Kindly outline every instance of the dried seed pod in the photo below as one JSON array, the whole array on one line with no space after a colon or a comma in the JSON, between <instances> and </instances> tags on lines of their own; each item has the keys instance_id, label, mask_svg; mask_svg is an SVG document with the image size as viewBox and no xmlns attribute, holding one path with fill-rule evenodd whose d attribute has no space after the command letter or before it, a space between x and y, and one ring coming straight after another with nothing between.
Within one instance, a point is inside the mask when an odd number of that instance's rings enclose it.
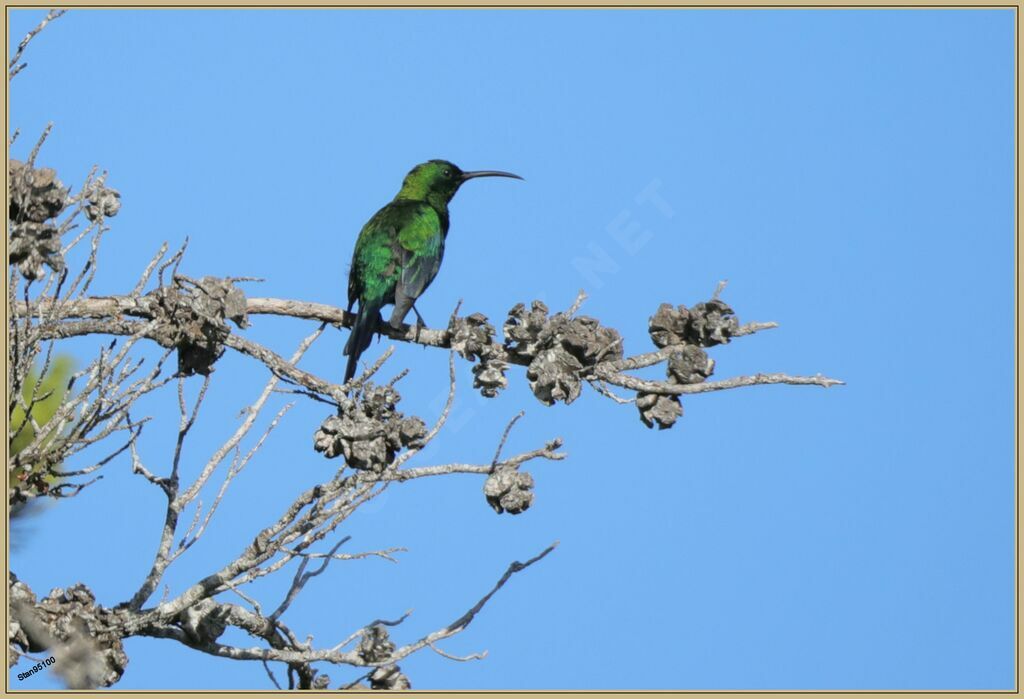
<instances>
[{"instance_id":1,"label":"dried seed pod","mask_svg":"<svg viewBox=\"0 0 1024 699\"><path fill-rule=\"evenodd\" d=\"M14 264L25 279L38 279L44 276L44 265L59 273L64 269L59 230L54 220L66 207L68 191L50 168L33 168L17 160L10 160L9 165L9 233L8 248L9 264Z\"/></svg>"},{"instance_id":2,"label":"dried seed pod","mask_svg":"<svg viewBox=\"0 0 1024 699\"><path fill-rule=\"evenodd\" d=\"M528 311L523 303L519 303L509 311L508 317L503 327L506 349L514 356L524 359L528 359L534 357L539 349L538 341L548 322L548 308L542 301L536 300L531 303L531 307Z\"/></svg>"},{"instance_id":3,"label":"dried seed pod","mask_svg":"<svg viewBox=\"0 0 1024 699\"><path fill-rule=\"evenodd\" d=\"M560 347L542 350L530 364L526 373L531 389L536 397L544 404L551 405L559 401L569 404L579 397L581 390L581 381L579 374L583 367L579 360Z\"/></svg>"},{"instance_id":4,"label":"dried seed pod","mask_svg":"<svg viewBox=\"0 0 1024 699\"><path fill-rule=\"evenodd\" d=\"M407 676L402 673L398 665L393 664L379 667L373 671L369 677L371 689L376 690L407 690L411 689L411 684Z\"/></svg>"},{"instance_id":5,"label":"dried seed pod","mask_svg":"<svg viewBox=\"0 0 1024 699\"><path fill-rule=\"evenodd\" d=\"M683 344L686 340L686 335L688 316L685 307L681 305L678 310L668 303L662 303L654 314L649 320L649 333L653 342L657 347L662 348L673 345Z\"/></svg>"},{"instance_id":6,"label":"dried seed pod","mask_svg":"<svg viewBox=\"0 0 1024 699\"><path fill-rule=\"evenodd\" d=\"M532 505L534 497L533 491L534 481L531 475L527 472L520 472L510 467L496 469L487 479L484 485L484 493L488 503L497 513L507 512L512 515L522 513Z\"/></svg>"},{"instance_id":7,"label":"dried seed pod","mask_svg":"<svg viewBox=\"0 0 1024 699\"><path fill-rule=\"evenodd\" d=\"M478 358L483 358L490 354L495 330L484 315L479 313L474 313L464 318L453 317L450 321L448 329L450 340L450 347L457 352L464 358L471 361Z\"/></svg>"},{"instance_id":8,"label":"dried seed pod","mask_svg":"<svg viewBox=\"0 0 1024 699\"><path fill-rule=\"evenodd\" d=\"M342 442L339 436L343 430L343 426L341 420L338 416L329 416L322 423L320 427L314 434L314 447L315 451L324 453L327 458L334 458L342 453Z\"/></svg>"},{"instance_id":9,"label":"dried seed pod","mask_svg":"<svg viewBox=\"0 0 1024 699\"><path fill-rule=\"evenodd\" d=\"M390 639L387 629L382 624L375 624L364 633L357 649L359 655L366 663L379 663L389 658L395 649L395 645Z\"/></svg>"},{"instance_id":10,"label":"dried seed pod","mask_svg":"<svg viewBox=\"0 0 1024 699\"><path fill-rule=\"evenodd\" d=\"M728 343L740 326L731 307L717 299L699 303L690 309L683 305L674 308L669 304L661 304L656 312L649 320L649 332L655 345L662 348L672 345L688 344L705 347Z\"/></svg>"},{"instance_id":11,"label":"dried seed pod","mask_svg":"<svg viewBox=\"0 0 1024 699\"><path fill-rule=\"evenodd\" d=\"M343 400L336 415L327 416L314 435L314 449L329 458L344 456L347 465L357 470L380 472L392 462L396 454L403 449L420 447L427 433L426 424L416 416L405 417L396 407L401 398L394 387L366 384L357 396Z\"/></svg>"},{"instance_id":12,"label":"dried seed pod","mask_svg":"<svg viewBox=\"0 0 1024 699\"><path fill-rule=\"evenodd\" d=\"M124 672L128 659L123 647L116 620L108 617L117 613L96 604L95 597L86 585L76 584L66 589L55 588L32 609L34 616L56 642L50 649L61 660L54 668L68 686L75 689L92 689L115 684Z\"/></svg>"},{"instance_id":13,"label":"dried seed pod","mask_svg":"<svg viewBox=\"0 0 1024 699\"><path fill-rule=\"evenodd\" d=\"M678 383L685 384L701 383L713 374L714 363L701 348L689 345L670 355L667 364L668 377Z\"/></svg>"},{"instance_id":14,"label":"dried seed pod","mask_svg":"<svg viewBox=\"0 0 1024 699\"><path fill-rule=\"evenodd\" d=\"M202 600L180 612L177 617L178 623L189 637L191 641L198 644L216 641L225 631L228 625L224 609L210 598Z\"/></svg>"},{"instance_id":15,"label":"dried seed pod","mask_svg":"<svg viewBox=\"0 0 1024 699\"><path fill-rule=\"evenodd\" d=\"M179 276L171 286L160 287L146 296L147 310L158 323L155 336L159 343L166 347L176 347L178 351L178 371L184 375L208 374L225 350L223 344L230 332L225 320L230 319L240 327L248 326L245 296L230 280L208 277L195 281Z\"/></svg>"},{"instance_id":16,"label":"dried seed pod","mask_svg":"<svg viewBox=\"0 0 1024 699\"><path fill-rule=\"evenodd\" d=\"M51 223L29 222L12 224L8 250L10 264L17 265L20 273L27 279L41 279L45 274L43 264L49 267L55 272L61 272L64 268L64 262L61 252L61 243L57 227Z\"/></svg>"},{"instance_id":17,"label":"dried seed pod","mask_svg":"<svg viewBox=\"0 0 1024 699\"><path fill-rule=\"evenodd\" d=\"M690 333L693 343L706 347L728 343L740 326L732 308L719 299L713 299L706 302L696 304L690 311Z\"/></svg>"},{"instance_id":18,"label":"dried seed pod","mask_svg":"<svg viewBox=\"0 0 1024 699\"><path fill-rule=\"evenodd\" d=\"M86 217L92 222L103 218L116 216L121 207L120 194L117 190L105 186L101 184L94 184L86 195L87 203L85 210Z\"/></svg>"},{"instance_id":19,"label":"dried seed pod","mask_svg":"<svg viewBox=\"0 0 1024 699\"><path fill-rule=\"evenodd\" d=\"M413 416L404 418L400 420L397 434L397 442L403 447L408 447L413 448L421 446L423 440L426 436L427 430L425 423L418 417Z\"/></svg>"},{"instance_id":20,"label":"dried seed pod","mask_svg":"<svg viewBox=\"0 0 1024 699\"><path fill-rule=\"evenodd\" d=\"M617 330L602 326L597 319L586 316L578 316L567 322L557 333L557 337L563 347L585 366L591 366L599 361L620 359L623 355L622 339Z\"/></svg>"},{"instance_id":21,"label":"dried seed pod","mask_svg":"<svg viewBox=\"0 0 1024 699\"><path fill-rule=\"evenodd\" d=\"M677 419L683 415L683 409L677 396L641 392L637 394L636 403L641 419L646 426L650 428L657 424L660 429L666 429L674 425Z\"/></svg>"},{"instance_id":22,"label":"dried seed pod","mask_svg":"<svg viewBox=\"0 0 1024 699\"><path fill-rule=\"evenodd\" d=\"M528 312L524 304L519 304L512 309L504 326L506 350L515 358L531 360L526 373L532 390L539 400L548 405L561 401L570 403L580 395L583 373L600 361L620 359L623 355L621 337L616 330L602 326L597 319L587 316L571 317L564 312L548 317L546 305L535 300Z\"/></svg>"},{"instance_id":23,"label":"dried seed pod","mask_svg":"<svg viewBox=\"0 0 1024 699\"><path fill-rule=\"evenodd\" d=\"M68 190L57 177L56 172L49 168L33 168L17 160L10 160L9 165L10 189L9 218L12 223L32 222L42 223L58 216L68 204Z\"/></svg>"},{"instance_id":24,"label":"dried seed pod","mask_svg":"<svg viewBox=\"0 0 1024 699\"><path fill-rule=\"evenodd\" d=\"M499 391L507 387L508 383L505 373L508 365L505 361L494 359L484 359L472 369L474 377L473 387L480 390L482 395L490 398L496 396Z\"/></svg>"}]
</instances>

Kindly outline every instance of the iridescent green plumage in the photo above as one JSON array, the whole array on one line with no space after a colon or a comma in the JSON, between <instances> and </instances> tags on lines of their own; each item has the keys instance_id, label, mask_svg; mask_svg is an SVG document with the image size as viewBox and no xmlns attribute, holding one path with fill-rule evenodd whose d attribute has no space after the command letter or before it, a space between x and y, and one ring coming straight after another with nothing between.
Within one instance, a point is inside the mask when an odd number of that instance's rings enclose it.
<instances>
[{"instance_id":1,"label":"iridescent green plumage","mask_svg":"<svg viewBox=\"0 0 1024 699\"><path fill-rule=\"evenodd\" d=\"M476 177L493 176L520 178L510 173L495 171L464 172L452 163L441 160L433 160L417 166L407 175L397 196L369 220L360 233L354 250L349 279L349 311L358 301L359 312L343 354L349 356L345 377L346 383L354 374L358 358L368 346L378 323L380 309L386 304L394 304L389 325L398 328L419 297L434 279L440 267L449 225L448 204L463 182Z\"/></svg>"}]
</instances>

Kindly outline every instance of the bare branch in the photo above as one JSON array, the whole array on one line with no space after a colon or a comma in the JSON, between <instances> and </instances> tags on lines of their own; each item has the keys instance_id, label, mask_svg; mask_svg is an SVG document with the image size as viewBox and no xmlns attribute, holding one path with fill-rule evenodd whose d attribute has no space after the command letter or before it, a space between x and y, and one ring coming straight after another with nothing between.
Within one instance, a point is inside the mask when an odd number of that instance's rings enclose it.
<instances>
[{"instance_id":1,"label":"bare branch","mask_svg":"<svg viewBox=\"0 0 1024 699\"><path fill-rule=\"evenodd\" d=\"M480 660L486 658L488 654L486 650L464 656L458 656L450 654L440 649L433 643L429 643L428 647L435 652L445 658L456 661L463 662L475 660Z\"/></svg>"},{"instance_id":2,"label":"bare branch","mask_svg":"<svg viewBox=\"0 0 1024 699\"><path fill-rule=\"evenodd\" d=\"M132 472L141 475L147 480L160 488L168 495L169 486L166 479L156 476L149 471L142 463L134 443L130 445L132 461Z\"/></svg>"},{"instance_id":3,"label":"bare branch","mask_svg":"<svg viewBox=\"0 0 1024 699\"><path fill-rule=\"evenodd\" d=\"M30 154L27 163L30 167L33 166L42 146L52 130L54 125L53 122L49 122L42 133ZM26 37L26 39L30 39L32 37Z\"/></svg>"},{"instance_id":4,"label":"bare branch","mask_svg":"<svg viewBox=\"0 0 1024 699\"><path fill-rule=\"evenodd\" d=\"M180 506L187 505L198 493L200 489L204 486L215 469L223 460L228 453L237 446L242 439L247 435L277 384L277 378L272 377L267 383L255 402L245 409L247 417L234 433L212 456L197 479L180 497ZM303 340L287 364L293 367L322 333L324 326L322 325Z\"/></svg>"},{"instance_id":5,"label":"bare branch","mask_svg":"<svg viewBox=\"0 0 1024 699\"><path fill-rule=\"evenodd\" d=\"M407 619L411 614L413 610L409 609L399 618L395 620L389 620L377 619L367 624L330 649L332 651L337 651L346 646L354 640L358 638L369 629L378 625L383 626L394 627L399 625Z\"/></svg>"},{"instance_id":6,"label":"bare branch","mask_svg":"<svg viewBox=\"0 0 1024 699\"><path fill-rule=\"evenodd\" d=\"M588 298L584 290L581 289L578 293L574 301L568 310L566 311L566 315L570 317L574 316L582 305L584 301Z\"/></svg>"},{"instance_id":7,"label":"bare branch","mask_svg":"<svg viewBox=\"0 0 1024 699\"><path fill-rule=\"evenodd\" d=\"M827 388L846 384L842 381L825 377L819 374L814 376L794 376L778 373L736 377L726 380L693 384L676 384L648 381L616 372L599 370L601 379L615 385L632 390L663 395L678 395L702 393L763 384L815 385Z\"/></svg>"},{"instance_id":8,"label":"bare branch","mask_svg":"<svg viewBox=\"0 0 1024 699\"><path fill-rule=\"evenodd\" d=\"M525 411L521 411L512 418L506 427L496 450L494 458L492 460L492 466L497 464L504 446L512 429L518 420L522 418L525 414Z\"/></svg>"},{"instance_id":9,"label":"bare branch","mask_svg":"<svg viewBox=\"0 0 1024 699\"><path fill-rule=\"evenodd\" d=\"M282 690L281 686L278 682L267 662L268 661L261 661L264 668L267 674L271 681L274 685L277 690Z\"/></svg>"},{"instance_id":10,"label":"bare branch","mask_svg":"<svg viewBox=\"0 0 1024 699\"><path fill-rule=\"evenodd\" d=\"M165 241L145 269L139 279L139 280L131 293L131 297L138 297L142 292L151 277L153 272L168 250L168 243Z\"/></svg>"},{"instance_id":11,"label":"bare branch","mask_svg":"<svg viewBox=\"0 0 1024 699\"><path fill-rule=\"evenodd\" d=\"M760 374L755 377L738 377L724 381L678 386L646 381L620 373L663 363L683 346L673 346L622 359L601 361L593 367L594 374L607 383L632 390L669 395L677 395L735 388L764 383L785 383L793 385L842 385L841 381L823 377L791 377L784 374ZM224 344L263 362L274 374L319 395L340 396L343 388L299 370L266 348L232 334ZM273 299L249 298L246 311L250 314L265 313L315 319L347 327L351 325L354 317L341 309L321 304ZM101 299L85 299L78 303L68 305L65 317L108 317L116 315L145 315L144 307L138 299L130 297L112 297ZM430 347L445 348L451 346L447 330L417 329L408 325L396 330L386 325L380 328L381 334L394 339ZM57 327L51 324L40 329L44 337L64 337L103 331L115 334L127 334L133 327L124 321L107 322L100 326L65 321ZM524 365L529 361L509 353L503 345L493 344L488 350L495 359L507 363ZM733 336L743 336L778 327L775 322L755 322L740 326ZM573 305L578 308L585 296L582 292ZM598 389L601 394L610 397L609 392ZM619 398L617 403L628 400Z\"/></svg>"},{"instance_id":12,"label":"bare branch","mask_svg":"<svg viewBox=\"0 0 1024 699\"><path fill-rule=\"evenodd\" d=\"M623 398L611 391L603 381L588 379L588 383L600 394L612 400L618 404L632 404L636 402L636 398Z\"/></svg>"},{"instance_id":13,"label":"bare branch","mask_svg":"<svg viewBox=\"0 0 1024 699\"><path fill-rule=\"evenodd\" d=\"M403 464L425 448L436 436L443 427L447 420L454 402L456 389L455 360L455 352L449 352L449 392L444 406L436 422L423 438L421 446L409 449L397 458L389 471L395 471Z\"/></svg>"},{"instance_id":14,"label":"bare branch","mask_svg":"<svg viewBox=\"0 0 1024 699\"><path fill-rule=\"evenodd\" d=\"M270 350L256 343L232 334L226 338L224 345L260 361L277 377L291 383L300 385L316 393L338 399L345 394L342 386L321 379L307 372L300 370Z\"/></svg>"},{"instance_id":15,"label":"bare branch","mask_svg":"<svg viewBox=\"0 0 1024 699\"><path fill-rule=\"evenodd\" d=\"M303 557L289 589L280 605L268 618L273 621L279 618L288 608L308 581L310 579L323 573L327 568L338 548L351 539L349 535L337 542L324 557L319 567L309 573L305 572L310 557Z\"/></svg>"},{"instance_id":16,"label":"bare branch","mask_svg":"<svg viewBox=\"0 0 1024 699\"><path fill-rule=\"evenodd\" d=\"M413 643L396 650L389 659L389 662L395 662L426 646L455 635L466 629L491 598L502 588L513 575L524 570L545 557L559 545L557 541L538 554L524 563L517 561L513 562L491 590L464 614L443 629L434 632Z\"/></svg>"},{"instance_id":17,"label":"bare branch","mask_svg":"<svg viewBox=\"0 0 1024 699\"><path fill-rule=\"evenodd\" d=\"M231 480L242 469L283 415L291 406L286 406L281 410L253 449L242 461L230 470L204 521L193 539L189 539L192 526L173 555L170 551L177 527L179 514L196 496L225 457L247 435L276 384L276 379L270 379L255 402L249 407L246 418L236 431L211 458L195 481L182 493L178 495L178 466L184 439L194 423L210 380L210 375L206 375L194 408L188 417L185 410L183 389L184 379L179 379L179 400L180 424L170 478L165 480L168 499L164 528L152 568L143 583L130 602L132 608L139 609L158 586L165 570L177 557L195 543L204 532ZM298 361L305 352L322 332L323 325L301 342L292 359L293 363ZM197 506L194 522L199 519L199 510Z\"/></svg>"},{"instance_id":18,"label":"bare branch","mask_svg":"<svg viewBox=\"0 0 1024 699\"><path fill-rule=\"evenodd\" d=\"M134 624L135 634L176 639L185 644L212 655L240 660L278 661L293 664L307 664L320 661L357 666L380 666L391 665L423 648L455 635L466 629L494 595L517 573L529 567L549 554L559 544L555 543L526 562L513 562L490 591L466 612L450 624L414 642L396 649L384 660L368 661L355 650L344 652L339 650L353 640L353 635L333 648L319 650L294 644L282 644L273 631L279 623L247 612L231 605L220 605L219 609L232 614L232 623L258 636L275 640L270 648L239 648L218 643L212 640L207 641L190 638L178 627L160 622L151 613ZM367 632L376 622L360 630L355 636ZM399 623L407 617L408 613L399 620L395 624Z\"/></svg>"},{"instance_id":19,"label":"bare branch","mask_svg":"<svg viewBox=\"0 0 1024 699\"><path fill-rule=\"evenodd\" d=\"M539 458L555 461L566 459L568 454L556 450L562 446L561 439L555 439L548 443L545 447L520 454L495 464L474 464L454 463L417 467L394 471L385 471L379 478L384 481L405 481L419 478L446 475L457 473L487 475L502 467L517 468L528 461Z\"/></svg>"},{"instance_id":20,"label":"bare branch","mask_svg":"<svg viewBox=\"0 0 1024 699\"><path fill-rule=\"evenodd\" d=\"M292 408L294 404L287 404L281 408L257 442L244 457L237 460L229 469L221 487L194 537L189 538L192 528L185 534L179 547L179 551L175 553L174 558L197 542L206 531L210 522L234 477L238 475L249 462L253 456L257 452L271 432L277 425L285 413ZM197 503L196 514L197 519L202 508L202 503L200 499Z\"/></svg>"},{"instance_id":21,"label":"bare branch","mask_svg":"<svg viewBox=\"0 0 1024 699\"><path fill-rule=\"evenodd\" d=\"M250 604L256 613L261 616L263 615L262 609L260 603L256 600L248 595L232 583L227 583L227 587L245 601Z\"/></svg>"},{"instance_id":22,"label":"bare branch","mask_svg":"<svg viewBox=\"0 0 1024 699\"><path fill-rule=\"evenodd\" d=\"M60 339L96 334L101 335L138 336L160 341L156 326L152 322L134 321L118 319L115 314L115 318L77 321L49 322L34 327L39 340ZM344 388L297 368L272 351L256 343L231 333L224 342L226 346L256 359L262 363L276 376L291 383L300 385L315 393L326 396L337 397L344 395Z\"/></svg>"},{"instance_id":23,"label":"bare branch","mask_svg":"<svg viewBox=\"0 0 1024 699\"><path fill-rule=\"evenodd\" d=\"M724 290L728 284L728 280L720 280L717 285L715 290L712 295L711 300L718 300L721 294Z\"/></svg>"},{"instance_id":24,"label":"bare branch","mask_svg":"<svg viewBox=\"0 0 1024 699\"><path fill-rule=\"evenodd\" d=\"M18 62L22 56L25 50L34 37L40 33L49 23L65 14L66 10L62 10L51 9L40 23L30 31L22 40L19 44L14 56L10 60L8 66L10 79L19 73L27 64L25 63L19 65Z\"/></svg>"},{"instance_id":25,"label":"bare branch","mask_svg":"<svg viewBox=\"0 0 1024 699\"><path fill-rule=\"evenodd\" d=\"M280 551L293 557L300 557L304 559L325 559L345 561L355 560L359 560L371 557L378 557L393 563L398 563L397 559L390 554L401 552L405 552L408 550L403 547L396 547L375 551L370 551L351 554L329 553L309 553L291 549L281 546Z\"/></svg>"}]
</instances>

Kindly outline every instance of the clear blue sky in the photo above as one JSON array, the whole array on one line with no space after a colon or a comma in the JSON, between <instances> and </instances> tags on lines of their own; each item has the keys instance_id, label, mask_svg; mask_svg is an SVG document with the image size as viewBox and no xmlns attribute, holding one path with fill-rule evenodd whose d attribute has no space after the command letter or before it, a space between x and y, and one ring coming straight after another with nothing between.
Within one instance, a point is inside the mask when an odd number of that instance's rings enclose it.
<instances>
[{"instance_id":1,"label":"clear blue sky","mask_svg":"<svg viewBox=\"0 0 1024 699\"><path fill-rule=\"evenodd\" d=\"M586 312L623 331L628 353L648 352L647 320L661 302L692 304L708 298L721 278L741 321L776 320L782 327L712 350L719 378L757 372L823 373L849 382L841 388L759 387L688 398L685 417L670 432L647 431L635 413L588 391L572 406L543 407L530 395L520 369L499 399L484 400L470 390L470 365L459 360L460 395L450 428L418 463L488 462L507 419L526 408L508 448L527 451L560 434L571 458L533 466L537 503L523 516L496 516L484 503L481 478L464 476L397 487L349 523L350 551L406 546L398 566L376 560L339 563L312 582L284 620L329 647L366 622L416 610L395 637L404 642L450 622L481 597L514 558L523 560L558 539L557 552L510 582L466 632L442 645L451 654L489 650L486 660L457 664L427 651L402 664L416 688L776 688L1007 689L1014 681L1013 253L1013 11L84 11L71 12L39 35L11 89L10 127L22 132L12 155L23 158L48 120L56 126L39 159L74 184L97 162L124 199L104 248L95 294L125 293L161 242L191 238L184 273L264 277L249 294L343 304L350 251L361 224L393 195L411 165L440 156L469 169L511 169L527 179L473 181L455 198L445 266L419 306L430 325L443 325L458 299L499 324L514 303L539 298L560 309L586 288ZM161 496L121 459L107 465L104 480L31 523L12 555L12 568L39 593L82 580L108 605L129 598L148 569L162 519ZM208 536L173 567L166 579L173 595L235 553L297 493L337 468L310 449L325 407L303 402L291 412L229 493ZM205 657L167 641L132 638L122 688L269 688L261 666ZM229 352L220 367L186 464L194 470L235 427L237 411L259 394L266 372ZM402 408L432 420L445 387L446 353L401 345L389 366L409 369ZM175 400L170 393L150 403L143 458L160 473L174 436ZM301 321L257 317L246 335L288 355L312 326ZM340 381L345 333L331 330L304 361L309 370ZM647 233L639 250L625 251L609 231L634 222ZM42 14L22 10L9 15L15 44ZM253 589L273 607L287 580ZM66 346L84 359L102 342L96 338ZM636 201L653 184L669 208ZM48 676L17 682L14 689L55 687ZM596 273L579 260L606 259ZM355 674L328 669L335 683Z\"/></svg>"}]
</instances>

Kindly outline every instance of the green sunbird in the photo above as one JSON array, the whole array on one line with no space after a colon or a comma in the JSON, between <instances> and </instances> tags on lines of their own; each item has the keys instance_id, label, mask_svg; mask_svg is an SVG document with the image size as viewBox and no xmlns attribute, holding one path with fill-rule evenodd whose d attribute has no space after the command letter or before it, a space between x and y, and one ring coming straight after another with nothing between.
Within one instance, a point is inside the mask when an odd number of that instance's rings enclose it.
<instances>
[{"instance_id":1,"label":"green sunbird","mask_svg":"<svg viewBox=\"0 0 1024 699\"><path fill-rule=\"evenodd\" d=\"M380 310L384 305L395 304L389 323L394 328L400 327L410 309L414 310L419 324L424 324L414 304L434 279L440 267L449 226L448 204L463 183L472 178L496 176L523 179L517 175L500 171L480 171L464 172L452 163L442 160L432 160L416 166L406 176L401 189L392 201L377 212L363 227L357 240L351 264L348 291L348 311L359 301L358 315L344 350L348 358L345 376L346 382L354 376L358 358L368 346L380 320Z\"/></svg>"}]
</instances>

